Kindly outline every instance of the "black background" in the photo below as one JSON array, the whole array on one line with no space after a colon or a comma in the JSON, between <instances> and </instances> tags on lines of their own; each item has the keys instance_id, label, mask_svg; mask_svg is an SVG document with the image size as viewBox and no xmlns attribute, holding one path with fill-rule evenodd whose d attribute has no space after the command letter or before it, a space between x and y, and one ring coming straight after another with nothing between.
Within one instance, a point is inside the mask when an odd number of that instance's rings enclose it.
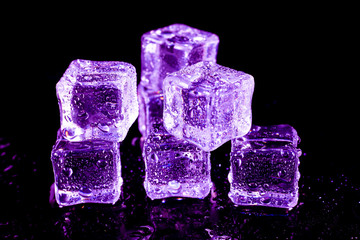
<instances>
[{"instance_id":1,"label":"black background","mask_svg":"<svg viewBox=\"0 0 360 240\"><path fill-rule=\"evenodd\" d=\"M39 6L18 12L9 19L5 27L3 50L5 54L3 65L3 77L0 98L2 103L0 131L2 135L14 138L21 147L31 151L37 147L49 152L56 137L56 132L59 127L59 115L55 89L55 85L62 75L71 61L79 58L93 60L118 60L131 63L136 67L139 81L140 73L140 37L145 32L177 22L215 33L219 36L220 40L217 59L218 63L253 75L255 79L255 90L253 98L253 123L259 125L286 123L296 127L302 140L301 148L312 159L302 163L303 170L308 174L333 174L340 170L354 173L355 169L349 166L353 161L342 154L338 155L344 142L349 142L345 134L354 131L349 121L351 114L346 107L354 102L346 102L343 97L350 95L352 78L348 79L345 75L350 66L345 69L340 68L351 55L351 34L352 15L347 10L338 6L294 5L284 6L272 4L268 6L220 5L207 8L184 5L174 7L151 4L136 11L137 7L123 5L119 6L107 5L76 6L63 4L51 6L41 10ZM137 132L135 124L130 134Z\"/></svg>"},{"instance_id":2,"label":"black background","mask_svg":"<svg viewBox=\"0 0 360 240\"><path fill-rule=\"evenodd\" d=\"M346 99L356 86L354 78L345 76L353 67L344 62L354 56L352 23L354 17L350 7L321 5L290 5L246 6L238 4L215 3L212 7L196 6L192 4L178 3L162 5L153 3L140 7L141 3L136 6L105 4L99 5L95 3L77 6L69 4L46 6L23 6L20 10L15 6L11 8L9 16L4 23L2 34L3 46L2 81L0 91L1 113L0 137L8 138L16 152L27 155L33 159L32 163L23 163L24 167L36 164L38 173L36 183L42 182L42 186L34 194L47 191L53 181L53 176L50 158L51 148L56 139L56 132L60 125L55 85L73 59L126 61L136 66L139 83L140 71L140 37L145 32L175 23L181 23L217 34L220 39L217 60L219 64L251 74L255 79L255 90L252 103L253 115L253 123L258 125L289 124L294 126L302 140L299 146L305 155L301 158L300 173L306 177L329 176L336 178L345 174L358 184L357 173L360 166L359 161L351 153L353 139L356 129L351 121L358 110L350 106L357 102ZM141 137L135 122L123 144L128 146L134 137ZM222 156L231 150L228 142L213 153L212 157ZM217 163L225 162L229 159L216 159ZM25 199L29 196L20 195L16 196ZM48 192L39 195L47 197Z\"/></svg>"}]
</instances>

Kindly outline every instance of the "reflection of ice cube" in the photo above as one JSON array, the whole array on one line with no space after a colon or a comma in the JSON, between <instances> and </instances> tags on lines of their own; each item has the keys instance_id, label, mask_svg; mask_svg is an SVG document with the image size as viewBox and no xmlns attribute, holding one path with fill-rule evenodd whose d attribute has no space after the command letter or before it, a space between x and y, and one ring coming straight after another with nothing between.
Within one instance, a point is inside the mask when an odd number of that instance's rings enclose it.
<instances>
[{"instance_id":1,"label":"reflection of ice cube","mask_svg":"<svg viewBox=\"0 0 360 240\"><path fill-rule=\"evenodd\" d=\"M210 214L208 203L207 201L201 201L193 199L174 199L163 202L150 204L150 219L154 227L155 231L151 239L210 239L208 233L203 229L210 223L209 221L213 218L207 218ZM226 238L216 238L219 240ZM214 212L218 211L211 211Z\"/></svg>"},{"instance_id":2,"label":"reflection of ice cube","mask_svg":"<svg viewBox=\"0 0 360 240\"><path fill-rule=\"evenodd\" d=\"M231 139L245 135L250 129L252 119L251 108L251 103L254 86L254 80L252 76L211 62L200 62L190 66L185 67L181 70L168 75L164 80L163 88L164 96L164 125L168 132L178 138L186 140L198 146L206 151L212 151Z\"/></svg>"},{"instance_id":3,"label":"reflection of ice cube","mask_svg":"<svg viewBox=\"0 0 360 240\"><path fill-rule=\"evenodd\" d=\"M143 156L146 168L146 175L144 185L147 194L151 199L155 199L171 197L179 197L202 198L207 196L212 186L210 172L211 168L210 157L210 153L202 150L189 142L175 138L166 132L162 125L154 126L154 131L149 135L145 141L143 151Z\"/></svg>"},{"instance_id":4,"label":"reflection of ice cube","mask_svg":"<svg viewBox=\"0 0 360 240\"><path fill-rule=\"evenodd\" d=\"M174 24L169 26L148 32L143 35L141 42L142 46L141 53L141 84L156 91L162 89L162 83L167 74L177 71L186 66L194 64L200 61L216 61L217 47L220 39L215 34L200 30L181 24Z\"/></svg>"},{"instance_id":5,"label":"reflection of ice cube","mask_svg":"<svg viewBox=\"0 0 360 240\"><path fill-rule=\"evenodd\" d=\"M237 205L256 205L291 209L297 204L298 198L298 183L300 175L298 167L299 167L301 151L296 148L300 140L295 129L288 125L276 125L272 126L253 126L249 133L243 137L232 140L232 149L230 161L231 163L229 176L230 186L229 198Z\"/></svg>"},{"instance_id":6,"label":"reflection of ice cube","mask_svg":"<svg viewBox=\"0 0 360 240\"><path fill-rule=\"evenodd\" d=\"M123 181L121 177L121 168L119 147L119 143L97 140L77 142L71 142L59 139L54 146L52 152L51 157L55 178L55 196L57 201L60 206L65 206L83 203L115 203L118 199L120 195L120 189Z\"/></svg>"},{"instance_id":7,"label":"reflection of ice cube","mask_svg":"<svg viewBox=\"0 0 360 240\"><path fill-rule=\"evenodd\" d=\"M61 78L56 87L60 110L61 126L61 131L64 138L70 141L78 141L94 139L99 139L118 142L124 139L131 125L136 119L138 115L138 106L136 94L136 75L135 68L130 64L122 62L116 62L110 61L106 62L83 60L74 60Z\"/></svg>"}]
</instances>

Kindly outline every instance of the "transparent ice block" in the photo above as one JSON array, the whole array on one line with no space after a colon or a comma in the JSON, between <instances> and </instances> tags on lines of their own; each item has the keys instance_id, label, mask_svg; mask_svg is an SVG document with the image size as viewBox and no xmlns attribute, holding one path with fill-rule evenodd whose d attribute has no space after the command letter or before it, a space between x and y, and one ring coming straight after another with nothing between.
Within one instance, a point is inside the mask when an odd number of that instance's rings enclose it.
<instances>
[{"instance_id":1,"label":"transparent ice block","mask_svg":"<svg viewBox=\"0 0 360 240\"><path fill-rule=\"evenodd\" d=\"M237 205L252 205L291 209L298 203L298 183L300 176L299 169L301 150L296 147L300 141L295 129L289 125L274 125L272 126L253 126L248 134L240 138L232 139L232 148L230 160L230 171L228 177L230 184L229 198Z\"/></svg>"},{"instance_id":2,"label":"transparent ice block","mask_svg":"<svg viewBox=\"0 0 360 240\"><path fill-rule=\"evenodd\" d=\"M119 147L120 143L98 140L75 142L70 142L64 139L58 139L52 150L51 157L55 179L55 196L56 200L60 206L66 206L84 203L110 203L114 204L119 198L123 181L121 177L121 168Z\"/></svg>"},{"instance_id":3,"label":"transparent ice block","mask_svg":"<svg viewBox=\"0 0 360 240\"><path fill-rule=\"evenodd\" d=\"M158 90L162 90L163 80L168 74L177 71L186 66L194 64L200 61L216 61L217 49L219 43L219 39L217 35L182 24L175 24L158 29L143 34L141 40L141 84L156 91Z\"/></svg>"},{"instance_id":4,"label":"transparent ice block","mask_svg":"<svg viewBox=\"0 0 360 240\"><path fill-rule=\"evenodd\" d=\"M129 63L113 61L94 61L77 59L71 62L68 68L56 86L56 90L60 109L61 133L66 140L73 141L79 141L97 139L120 142L124 139L130 127L136 119L138 115L138 105L136 91L136 72L134 67Z\"/></svg>"},{"instance_id":5,"label":"transparent ice block","mask_svg":"<svg viewBox=\"0 0 360 240\"><path fill-rule=\"evenodd\" d=\"M163 84L164 98L164 126L168 132L178 138L186 140L196 145L205 151L212 151L231 139L245 135L250 129L252 121L251 102L254 89L254 80L251 75L222 66L212 62L200 62L190 66L185 67L181 70L168 75L164 80Z\"/></svg>"},{"instance_id":6,"label":"transparent ice block","mask_svg":"<svg viewBox=\"0 0 360 240\"><path fill-rule=\"evenodd\" d=\"M152 199L159 199L171 197L205 198L209 193L212 186L211 177L211 172L210 153L204 151L192 144L174 137L167 133L163 126L159 124L155 134L153 131L147 138L144 144L143 153L146 169L146 173L144 185L147 195Z\"/></svg>"}]
</instances>

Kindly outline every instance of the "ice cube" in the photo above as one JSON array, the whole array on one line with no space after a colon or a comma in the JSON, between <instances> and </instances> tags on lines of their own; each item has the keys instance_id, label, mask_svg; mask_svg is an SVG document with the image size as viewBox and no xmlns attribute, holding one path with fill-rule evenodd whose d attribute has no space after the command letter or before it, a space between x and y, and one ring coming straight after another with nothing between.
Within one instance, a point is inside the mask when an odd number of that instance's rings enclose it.
<instances>
[{"instance_id":1,"label":"ice cube","mask_svg":"<svg viewBox=\"0 0 360 240\"><path fill-rule=\"evenodd\" d=\"M178 138L187 140L201 148L205 151L212 151L231 139L245 135L250 130L252 119L251 104L252 96L254 89L254 80L251 75L222 66L212 62L200 62L191 66L188 66L179 71L168 75L164 80L163 86L164 96L164 126L168 132Z\"/></svg>"},{"instance_id":2,"label":"ice cube","mask_svg":"<svg viewBox=\"0 0 360 240\"><path fill-rule=\"evenodd\" d=\"M298 203L298 183L300 176L298 167L300 163L299 158L301 154L301 150L297 149L297 145L300 140L295 129L289 125L274 125L272 126L253 126L250 132L243 137L232 140L232 148L230 160L230 170L229 174L230 190L229 197L236 205L253 205L292 209Z\"/></svg>"},{"instance_id":3,"label":"ice cube","mask_svg":"<svg viewBox=\"0 0 360 240\"><path fill-rule=\"evenodd\" d=\"M209 193L212 186L211 177L211 172L210 153L202 150L189 142L182 140L168 134L161 124L153 126L153 130L147 138L144 144L143 151L143 157L145 162L146 172L144 187L148 196L152 199L159 199L171 197L205 198Z\"/></svg>"},{"instance_id":4,"label":"ice cube","mask_svg":"<svg viewBox=\"0 0 360 240\"><path fill-rule=\"evenodd\" d=\"M79 142L72 142L62 139L58 139L56 143L53 147L51 157L55 179L55 196L56 200L60 206L66 206L84 203L110 203L114 204L119 198L123 181L121 177L121 168L119 147L119 143L100 140L85 141Z\"/></svg>"},{"instance_id":5,"label":"ice cube","mask_svg":"<svg viewBox=\"0 0 360 240\"><path fill-rule=\"evenodd\" d=\"M200 61L216 61L217 49L219 41L218 36L212 33L193 28L182 24L175 24L165 27L143 34L141 41L141 84L156 91L162 89L163 79L170 73L177 71L186 66L194 64Z\"/></svg>"},{"instance_id":6,"label":"ice cube","mask_svg":"<svg viewBox=\"0 0 360 240\"><path fill-rule=\"evenodd\" d=\"M139 112L138 124L139 130L145 140L149 134L151 130L153 125L163 124L163 96L162 91L154 91L143 86L139 83L138 90Z\"/></svg>"},{"instance_id":7,"label":"ice cube","mask_svg":"<svg viewBox=\"0 0 360 240\"><path fill-rule=\"evenodd\" d=\"M61 129L62 136L67 140L72 141L80 141L93 139L97 139L120 142L124 139L130 127L136 119L138 115L138 104L136 94L136 74L135 69L130 63L111 61L94 61L77 59L72 62L56 86L57 95L60 109Z\"/></svg>"}]
</instances>

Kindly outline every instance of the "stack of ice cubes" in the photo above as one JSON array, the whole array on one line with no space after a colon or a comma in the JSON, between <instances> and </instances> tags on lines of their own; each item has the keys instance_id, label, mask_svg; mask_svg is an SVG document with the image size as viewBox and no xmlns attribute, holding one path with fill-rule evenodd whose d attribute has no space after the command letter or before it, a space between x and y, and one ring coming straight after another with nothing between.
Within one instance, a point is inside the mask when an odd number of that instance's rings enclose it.
<instances>
[{"instance_id":1,"label":"stack of ice cubes","mask_svg":"<svg viewBox=\"0 0 360 240\"><path fill-rule=\"evenodd\" d=\"M297 204L299 172L298 168L301 151L296 149L299 138L295 130L291 126L285 125L257 127L252 125L251 101L254 89L254 78L249 74L216 64L216 58L219 39L216 35L181 24L174 24L143 34L141 41L141 81L138 87L138 95L140 106L139 129L143 137L142 154L145 162L146 170L144 185L147 195L152 199L171 197L184 197L203 198L207 196L212 186L210 171L210 153L228 141L232 140L231 167L229 177L231 185L229 197L237 205L259 205L291 209ZM254 134L258 137L255 141Z\"/></svg>"},{"instance_id":2,"label":"stack of ice cubes","mask_svg":"<svg viewBox=\"0 0 360 240\"><path fill-rule=\"evenodd\" d=\"M57 95L60 111L60 118L61 126L58 132L56 143L53 147L51 157L55 179L55 198L60 206L65 206L83 203L114 203L119 199L122 185L120 155L120 142L124 140L130 127L138 115L138 104L136 94L136 70L130 63L111 61L92 61L79 59L72 62L56 86Z\"/></svg>"},{"instance_id":3,"label":"stack of ice cubes","mask_svg":"<svg viewBox=\"0 0 360 240\"><path fill-rule=\"evenodd\" d=\"M230 183L229 197L237 205L253 205L292 209L298 202L299 158L302 152L296 147L300 140L295 129L288 125L260 126L252 125L252 114L251 105L254 88L254 79L251 75L217 64L216 59L219 40L218 35L181 24L174 24L169 26L145 33L141 39L141 81L136 89L136 69L130 64L124 62L76 60L72 62L56 86L60 110L61 126L58 132L58 138L53 148L51 157L55 176L55 197L60 206L91 202L100 203L115 203L120 196L122 183L120 157L120 142L124 140L130 127L139 115L139 130L142 135L141 148L145 166L145 173L144 187L148 197L152 199L161 199L171 197L205 198L212 189L210 153L231 139L232 144L229 179Z\"/></svg>"},{"instance_id":4,"label":"stack of ice cubes","mask_svg":"<svg viewBox=\"0 0 360 240\"><path fill-rule=\"evenodd\" d=\"M146 172L144 184L147 195L152 199L158 199L170 197L182 197L203 198L208 195L212 186L211 175L210 152L200 148L189 141L169 133L165 127L163 114L164 106L164 99L163 82L165 77L172 73L202 61L215 62L219 40L215 34L200 30L181 24L175 24L166 27L148 32L143 35L141 41L141 81L138 87L138 96L140 105L139 124L139 129L143 137L142 155L145 162Z\"/></svg>"}]
</instances>

